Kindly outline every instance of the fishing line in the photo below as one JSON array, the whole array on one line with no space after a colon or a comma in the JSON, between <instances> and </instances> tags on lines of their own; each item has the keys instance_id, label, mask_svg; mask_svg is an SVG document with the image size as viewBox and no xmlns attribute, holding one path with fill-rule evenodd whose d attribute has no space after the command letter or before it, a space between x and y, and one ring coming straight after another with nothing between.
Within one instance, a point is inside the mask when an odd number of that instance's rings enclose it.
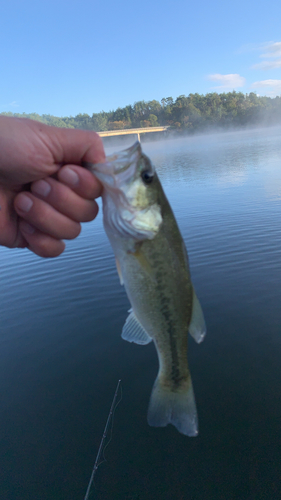
<instances>
[{"instance_id":1,"label":"fishing line","mask_svg":"<svg viewBox=\"0 0 281 500\"><path fill-rule=\"evenodd\" d=\"M102 458L103 458L101 462L98 463L98 467L107 460L105 456L105 451L109 445L112 439L113 431L114 420L116 408L117 408L122 399L122 385L120 385L120 397L115 406L113 410L111 421L111 424L110 437L108 441L105 445L103 449Z\"/></svg>"},{"instance_id":2,"label":"fishing line","mask_svg":"<svg viewBox=\"0 0 281 500\"><path fill-rule=\"evenodd\" d=\"M113 419L116 407L118 406L122 398L122 387L121 390L121 397L115 406L115 403L121 381L121 379L118 381L110 409L106 423L103 434L98 451L95 462L90 479L87 490L85 495L84 500L88 500L89 498L91 488L95 473L101 463L106 460L103 453L104 460L103 460L99 464L99 459L103 448L103 444L107 434L107 430L111 419L112 418L111 434L110 439L105 448L107 447L112 438L113 423Z\"/></svg>"},{"instance_id":3,"label":"fishing line","mask_svg":"<svg viewBox=\"0 0 281 500\"><path fill-rule=\"evenodd\" d=\"M102 458L102 460L97 464L97 468L103 463L107 461L106 457L105 456L105 451L106 449L109 445L112 439L113 432L114 418L116 409L122 399L122 385L120 385L120 393L121 391L120 397L113 410L111 421L111 424L110 437L108 441L105 445L103 449ZM94 478L92 484L95 489L96 487L95 482Z\"/></svg>"}]
</instances>

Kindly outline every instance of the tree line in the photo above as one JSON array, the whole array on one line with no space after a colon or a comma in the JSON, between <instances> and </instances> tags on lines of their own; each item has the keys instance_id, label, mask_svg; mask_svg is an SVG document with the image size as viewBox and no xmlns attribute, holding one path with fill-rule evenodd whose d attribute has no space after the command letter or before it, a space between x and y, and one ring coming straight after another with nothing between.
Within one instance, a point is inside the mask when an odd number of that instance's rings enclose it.
<instances>
[{"instance_id":1,"label":"tree line","mask_svg":"<svg viewBox=\"0 0 281 500\"><path fill-rule=\"evenodd\" d=\"M175 99L171 97L162 98L160 102L156 100L148 101L139 101L113 111L88 114L79 114L74 117L58 117L47 114L40 115L36 113L19 113L3 112L1 115L31 118L46 124L61 127L74 128L101 131L134 128L150 127L166 125L173 130L184 133L208 130L214 128L222 128L265 125L273 125L281 122L281 95L274 98L258 95L252 92L248 94L234 91L220 94L215 92L204 95L198 94L181 95Z\"/></svg>"}]
</instances>

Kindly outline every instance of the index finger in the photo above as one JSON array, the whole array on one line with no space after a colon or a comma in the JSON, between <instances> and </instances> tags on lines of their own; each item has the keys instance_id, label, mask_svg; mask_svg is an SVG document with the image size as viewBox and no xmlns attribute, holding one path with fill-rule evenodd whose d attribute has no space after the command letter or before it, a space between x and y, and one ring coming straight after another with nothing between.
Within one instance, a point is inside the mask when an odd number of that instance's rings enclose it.
<instances>
[{"instance_id":1,"label":"index finger","mask_svg":"<svg viewBox=\"0 0 281 500\"><path fill-rule=\"evenodd\" d=\"M75 165L68 164L64 166L58 171L57 176L58 180L69 187L77 194L82 197L86 199L92 200L100 196L102 192L102 185L94 175L89 171L82 167Z\"/></svg>"}]
</instances>

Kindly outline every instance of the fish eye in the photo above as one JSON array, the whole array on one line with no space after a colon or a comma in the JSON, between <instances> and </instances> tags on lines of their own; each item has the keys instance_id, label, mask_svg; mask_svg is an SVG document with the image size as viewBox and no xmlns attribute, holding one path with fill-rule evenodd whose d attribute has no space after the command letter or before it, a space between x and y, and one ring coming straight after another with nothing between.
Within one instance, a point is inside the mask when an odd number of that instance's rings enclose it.
<instances>
[{"instance_id":1,"label":"fish eye","mask_svg":"<svg viewBox=\"0 0 281 500\"><path fill-rule=\"evenodd\" d=\"M153 181L153 177L154 177L152 173L150 171L146 170L144 170L141 174L142 179L145 184L149 184Z\"/></svg>"}]
</instances>

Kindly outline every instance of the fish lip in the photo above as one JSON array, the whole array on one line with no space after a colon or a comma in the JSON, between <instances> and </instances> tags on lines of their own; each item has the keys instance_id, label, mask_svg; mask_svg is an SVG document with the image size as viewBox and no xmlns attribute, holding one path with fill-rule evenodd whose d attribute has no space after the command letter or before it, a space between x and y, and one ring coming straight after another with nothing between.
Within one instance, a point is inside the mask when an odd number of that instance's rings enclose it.
<instances>
[{"instance_id":1,"label":"fish lip","mask_svg":"<svg viewBox=\"0 0 281 500\"><path fill-rule=\"evenodd\" d=\"M108 175L114 175L122 173L128 170L132 164L136 162L140 158L142 154L142 150L140 142L136 141L132 146L120 152L107 156L104 163L98 163L94 164L87 162L83 162L83 166L91 171L99 178L99 174Z\"/></svg>"},{"instance_id":2,"label":"fish lip","mask_svg":"<svg viewBox=\"0 0 281 500\"><path fill-rule=\"evenodd\" d=\"M136 141L132 146L118 153L113 154L106 159L107 164L114 163L114 174L118 174L127 170L134 163L138 161L142 154L142 150L140 142Z\"/></svg>"},{"instance_id":3,"label":"fish lip","mask_svg":"<svg viewBox=\"0 0 281 500\"><path fill-rule=\"evenodd\" d=\"M86 162L83 162L83 166L89 170L99 179L103 186L109 189L118 189L119 186L129 181L133 174L131 167L137 163L142 154L141 143L137 140L132 146L118 153L107 156L104 163L100 163L94 164Z\"/></svg>"}]
</instances>

